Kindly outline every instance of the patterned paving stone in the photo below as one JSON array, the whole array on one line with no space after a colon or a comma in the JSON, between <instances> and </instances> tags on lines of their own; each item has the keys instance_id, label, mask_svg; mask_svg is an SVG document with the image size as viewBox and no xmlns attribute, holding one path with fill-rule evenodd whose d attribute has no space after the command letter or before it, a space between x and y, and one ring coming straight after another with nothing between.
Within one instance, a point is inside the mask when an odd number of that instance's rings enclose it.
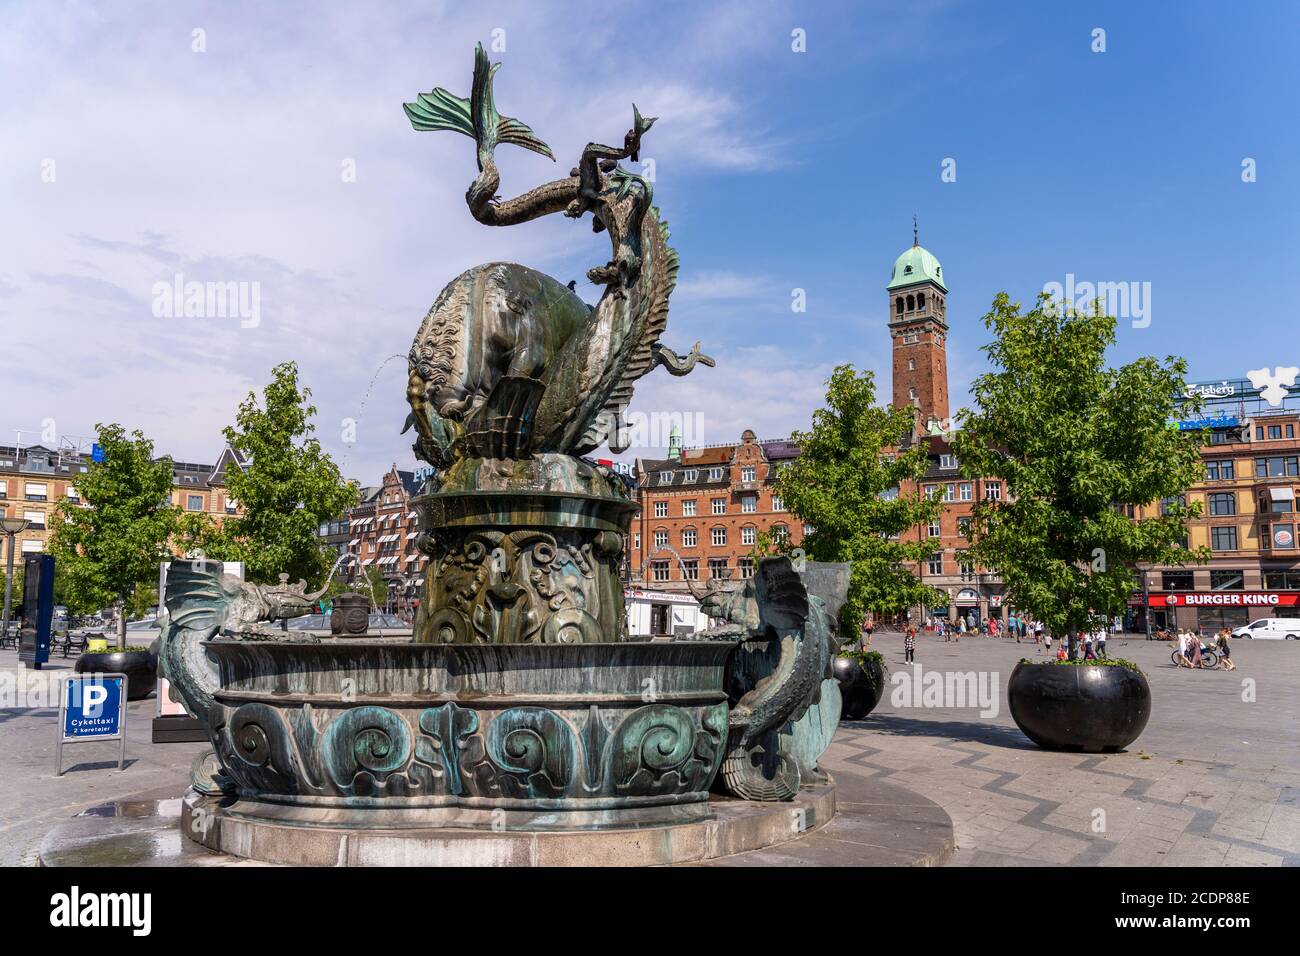
<instances>
[{"instance_id":1,"label":"patterned paving stone","mask_svg":"<svg viewBox=\"0 0 1300 956\"><path fill-rule=\"evenodd\" d=\"M1140 640L1111 641L1111 654L1135 660L1149 676L1155 704L1149 726L1130 752L1110 755L1047 752L1031 745L1015 726L1005 705L1005 682L1019 656L1033 656L1027 645L984 639L937 647L924 642L923 668L998 673L1000 712L984 719L972 708L913 708L895 704L888 688L879 709L864 721L843 725L825 761L833 772L838 762L858 773L894 780L937 802L952 817L956 849L950 865L1200 865L1225 866L1300 865L1300 729L1295 722L1300 703L1300 654L1294 644L1255 642L1234 653L1240 671L1195 673L1168 666L1168 645ZM877 635L875 646L891 661L901 655L890 635ZM1240 677L1253 676L1259 693L1255 702L1242 701ZM1104 811L1104 829L1095 828L1097 810Z\"/></svg>"}]
</instances>

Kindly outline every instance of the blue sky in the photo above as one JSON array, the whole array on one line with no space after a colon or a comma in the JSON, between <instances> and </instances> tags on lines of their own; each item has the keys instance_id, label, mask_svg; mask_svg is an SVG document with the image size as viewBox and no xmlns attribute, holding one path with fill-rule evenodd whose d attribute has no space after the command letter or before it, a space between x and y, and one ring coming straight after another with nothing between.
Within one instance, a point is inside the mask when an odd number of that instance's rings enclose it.
<instances>
[{"instance_id":1,"label":"blue sky","mask_svg":"<svg viewBox=\"0 0 1300 956\"><path fill-rule=\"evenodd\" d=\"M981 316L999 289L1027 302L1049 281L1150 282L1150 325L1121 321L1116 363L1140 354L1185 354L1193 378L1239 377L1259 365L1300 364L1291 305L1300 291L1296 38L1300 5L1268 2L548 4L512 4L226 4L146 3L105 5L10 3L0 8L1 146L0 315L9 345L0 356L5 398L0 441L35 441L43 427L75 438L105 419L141 429L182 460L214 460L239 399L279 361L296 357L320 407L319 435L349 475L370 483L391 463L412 464L402 425L406 351L422 316L444 283L478 261L519 260L568 281L608 256L604 239L561 217L502 230L477 225L462 196L474 173L472 144L461 136L412 132L399 105L437 84L466 93L475 41L504 37L496 86L498 107L530 124L556 150L558 165L521 150L498 152L508 196L567 171L587 141L620 142L633 102L660 119L643 146L683 267L665 342L681 351L698 339L720 365L676 380L659 371L641 382L632 410L700 413L704 442L732 441L745 426L771 438L805 425L832 365L843 361L878 371L881 396L889 395L885 283L918 215L922 242L941 259L949 286L949 366L956 405L983 366ZM170 318L154 314L152 287L178 273L197 281L258 283L261 315L255 328L228 318ZM807 312L790 311L792 289L806 290ZM793 29L806 31L806 52L791 51ZM1258 181L1242 182L1244 159L1254 159ZM1092 52L1094 28L1105 29L1105 52ZM941 181L944 160L955 160L956 181Z\"/></svg>"}]
</instances>

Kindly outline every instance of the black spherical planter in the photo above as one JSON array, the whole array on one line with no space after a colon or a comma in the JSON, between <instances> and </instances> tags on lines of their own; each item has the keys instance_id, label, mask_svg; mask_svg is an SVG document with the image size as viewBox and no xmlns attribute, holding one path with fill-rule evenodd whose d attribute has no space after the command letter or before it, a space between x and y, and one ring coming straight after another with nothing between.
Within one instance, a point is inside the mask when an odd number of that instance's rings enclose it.
<instances>
[{"instance_id":1,"label":"black spherical planter","mask_svg":"<svg viewBox=\"0 0 1300 956\"><path fill-rule=\"evenodd\" d=\"M85 674L104 673L124 673L128 679L128 699L134 701L146 698L155 691L157 684L157 657L148 651L134 651L122 652L110 651L105 653L88 653L80 655L75 666L76 672Z\"/></svg>"},{"instance_id":2,"label":"black spherical planter","mask_svg":"<svg viewBox=\"0 0 1300 956\"><path fill-rule=\"evenodd\" d=\"M860 661L854 657L836 657L833 666L833 674L841 690L842 699L841 720L858 720L867 716L878 704L883 694L885 681L883 668L878 661L869 659Z\"/></svg>"},{"instance_id":3,"label":"black spherical planter","mask_svg":"<svg viewBox=\"0 0 1300 956\"><path fill-rule=\"evenodd\" d=\"M1116 665L1033 664L1021 662L1013 671L1008 682L1008 702L1014 722L1031 741L1046 749L1094 752L1112 752L1121 750L1136 740L1147 724L1151 709L1151 694L1147 680L1139 671Z\"/></svg>"}]
</instances>

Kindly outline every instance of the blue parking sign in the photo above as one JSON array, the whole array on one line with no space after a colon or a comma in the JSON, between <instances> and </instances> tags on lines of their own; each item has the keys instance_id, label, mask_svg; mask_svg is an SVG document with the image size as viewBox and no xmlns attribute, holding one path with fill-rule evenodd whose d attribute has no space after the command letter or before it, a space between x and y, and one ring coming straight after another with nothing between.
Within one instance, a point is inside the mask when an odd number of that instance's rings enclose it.
<instances>
[{"instance_id":1,"label":"blue parking sign","mask_svg":"<svg viewBox=\"0 0 1300 956\"><path fill-rule=\"evenodd\" d=\"M124 769L125 744L125 707L127 695L127 677L122 674L95 674L65 679L60 711L60 735L57 748L58 774L62 774L62 746L67 743L114 740L120 740L119 770Z\"/></svg>"}]
</instances>

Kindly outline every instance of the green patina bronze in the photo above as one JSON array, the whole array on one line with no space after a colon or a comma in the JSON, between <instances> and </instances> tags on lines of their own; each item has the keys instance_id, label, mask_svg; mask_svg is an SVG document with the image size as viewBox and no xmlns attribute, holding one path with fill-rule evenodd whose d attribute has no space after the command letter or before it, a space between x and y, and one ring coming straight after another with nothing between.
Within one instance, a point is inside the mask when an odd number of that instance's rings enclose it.
<instances>
[{"instance_id":1,"label":"green patina bronze","mask_svg":"<svg viewBox=\"0 0 1300 956\"><path fill-rule=\"evenodd\" d=\"M590 143L568 176L500 201L495 147L509 143L554 158L532 129L496 110L492 82L496 70L479 46L468 98L438 88L404 106L415 130L453 131L474 138L479 173L465 196L471 213L480 223L501 227L560 212L608 235L612 255L587 275L605 291L590 307L565 284L519 264L489 263L469 269L444 288L421 323L409 353L407 429L415 429L415 454L434 467L414 503L419 519L418 547L431 558L411 642L339 638L312 643L250 627L230 628L218 568L173 569L165 597L172 624L162 660L187 707L207 718L215 755L194 765L193 788L215 828L195 838L215 848L257 856L248 828L299 828L306 847L314 834L454 828L533 829L634 828L707 818L711 787L748 800L787 801L825 776L816 765L839 718L839 695L829 670L838 642L834 624L847 584L847 566L796 566L787 558L763 559L753 580L714 582L699 595L718 627L687 639L663 642L629 641L619 570L634 506L622 477L584 456L603 444L624 451L621 422L635 382L661 364L674 376L714 362L696 346L682 356L661 345L678 264L648 182L617 164L638 159L641 141L655 121L633 108L633 123L619 148Z\"/></svg>"}]
</instances>

